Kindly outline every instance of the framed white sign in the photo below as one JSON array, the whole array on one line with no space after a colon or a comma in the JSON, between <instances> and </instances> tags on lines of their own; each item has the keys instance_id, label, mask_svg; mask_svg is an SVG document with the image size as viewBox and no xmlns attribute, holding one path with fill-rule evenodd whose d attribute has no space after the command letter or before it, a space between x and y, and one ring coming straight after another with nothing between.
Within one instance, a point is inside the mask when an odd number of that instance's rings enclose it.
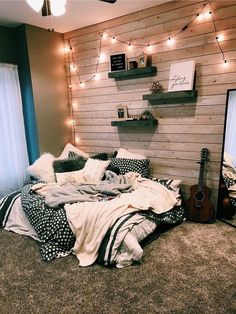
<instances>
[{"instance_id":1,"label":"framed white sign","mask_svg":"<svg viewBox=\"0 0 236 314\"><path fill-rule=\"evenodd\" d=\"M193 89L194 78L195 70L195 62L196 61L193 60L189 61L178 63L171 64L170 69L168 92L176 91L191 90Z\"/></svg>"}]
</instances>

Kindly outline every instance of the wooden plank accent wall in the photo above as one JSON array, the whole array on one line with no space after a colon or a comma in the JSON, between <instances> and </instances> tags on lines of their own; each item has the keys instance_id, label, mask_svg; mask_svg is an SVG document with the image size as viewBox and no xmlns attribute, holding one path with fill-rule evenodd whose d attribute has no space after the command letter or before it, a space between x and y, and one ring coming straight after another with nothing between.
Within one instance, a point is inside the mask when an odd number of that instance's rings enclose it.
<instances>
[{"instance_id":1,"label":"wooden plank accent wall","mask_svg":"<svg viewBox=\"0 0 236 314\"><path fill-rule=\"evenodd\" d=\"M177 35L175 45L169 47L164 40L179 31L191 21L205 2L196 0L182 1L178 0L150 8L108 21L80 29L64 34L65 44L70 41L73 49L74 63L78 67L82 82L91 78L96 71L96 64L99 51L100 35L104 31L126 42L131 41L138 43L146 44L163 40L163 42L153 47L152 56L152 65L157 66L157 73L155 77L149 77L118 81L107 78L110 67L108 55L125 52L129 58L136 57L146 51L144 47L135 47L132 51L128 51L127 45L119 42L112 44L110 39L102 40L102 52L107 55L106 61L98 65L98 71L101 77L100 81L90 80L84 89L80 87L78 75L68 73L68 79L72 84L72 99L75 123L74 129L76 137L80 139L78 146L85 151L91 154L102 152L111 152L121 147L128 149L135 153L143 154L151 158L151 175L163 178L174 178L182 180L182 189L186 199L189 194L189 187L198 182L200 151L203 147L208 147L210 161L207 168L207 184L213 191L212 200L216 204L218 189L227 89L236 88L236 61L225 66L219 48L215 39L214 25L211 17L200 22L195 19L188 28ZM150 106L147 101L142 100L142 95L150 93L149 89L152 82L158 80L167 92L170 63L194 59L196 63L196 87L199 96L196 103L191 104L163 105ZM225 40L221 43L226 59L236 59L236 1L212 1L212 7L217 31L225 36ZM156 129L134 129L111 127L111 121L115 116L115 108L121 104L127 106L130 114L139 114L145 109L150 110L159 122ZM68 70L69 65L67 57L65 62Z\"/></svg>"}]
</instances>

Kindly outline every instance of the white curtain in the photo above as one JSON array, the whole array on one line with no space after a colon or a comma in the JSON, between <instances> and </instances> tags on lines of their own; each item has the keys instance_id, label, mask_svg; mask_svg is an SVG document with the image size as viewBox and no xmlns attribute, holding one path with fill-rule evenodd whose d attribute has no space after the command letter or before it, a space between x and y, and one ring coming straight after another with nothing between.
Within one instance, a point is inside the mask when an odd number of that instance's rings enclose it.
<instances>
[{"instance_id":1,"label":"white curtain","mask_svg":"<svg viewBox=\"0 0 236 314\"><path fill-rule=\"evenodd\" d=\"M25 179L27 178L26 173L26 169L29 163L26 143L21 96L20 89L17 66L8 64L0 64L0 197L10 192L18 189L22 186Z\"/></svg>"},{"instance_id":2,"label":"white curtain","mask_svg":"<svg viewBox=\"0 0 236 314\"><path fill-rule=\"evenodd\" d=\"M225 140L224 151L234 157L234 163L236 166L236 90L229 92L228 102L227 107L227 119L226 123Z\"/></svg>"}]
</instances>

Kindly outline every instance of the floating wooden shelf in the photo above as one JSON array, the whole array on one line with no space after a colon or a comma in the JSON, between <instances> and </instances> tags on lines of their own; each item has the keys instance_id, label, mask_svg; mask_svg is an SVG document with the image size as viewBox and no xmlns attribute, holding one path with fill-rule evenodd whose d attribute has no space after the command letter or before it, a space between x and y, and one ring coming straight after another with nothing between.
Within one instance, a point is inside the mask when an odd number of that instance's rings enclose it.
<instances>
[{"instance_id":1,"label":"floating wooden shelf","mask_svg":"<svg viewBox=\"0 0 236 314\"><path fill-rule=\"evenodd\" d=\"M139 68L130 70L116 71L112 72L108 72L108 76L109 78L113 78L116 80L121 80L138 78L142 77L153 76L156 74L157 70L158 69L154 66L150 66L150 67Z\"/></svg>"},{"instance_id":2,"label":"floating wooden shelf","mask_svg":"<svg viewBox=\"0 0 236 314\"><path fill-rule=\"evenodd\" d=\"M111 121L111 126L115 126L130 127L153 127L157 126L158 122L157 120L123 120L119 121L117 120L115 121Z\"/></svg>"},{"instance_id":3,"label":"floating wooden shelf","mask_svg":"<svg viewBox=\"0 0 236 314\"><path fill-rule=\"evenodd\" d=\"M193 90L189 91L180 91L163 93L151 94L147 95L143 95L143 99L146 100L147 100L152 104L170 104L187 103L191 103L196 102L198 93L197 90Z\"/></svg>"}]
</instances>

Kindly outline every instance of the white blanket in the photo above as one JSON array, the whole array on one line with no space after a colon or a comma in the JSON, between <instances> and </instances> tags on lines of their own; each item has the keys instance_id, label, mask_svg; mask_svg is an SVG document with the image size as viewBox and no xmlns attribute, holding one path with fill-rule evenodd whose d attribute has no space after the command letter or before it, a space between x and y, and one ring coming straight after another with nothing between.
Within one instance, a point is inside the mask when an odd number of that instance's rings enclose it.
<instances>
[{"instance_id":1,"label":"white blanket","mask_svg":"<svg viewBox=\"0 0 236 314\"><path fill-rule=\"evenodd\" d=\"M88 266L93 264L96 260L99 248L104 237L109 228L113 225L118 218L125 214L140 210L146 210L151 209L159 214L167 211L173 208L177 204L177 200L171 191L162 185L154 181L136 176L134 184L135 190L130 193L121 194L121 195L112 200L104 202L87 202L71 204L72 205L66 204L65 208L69 224L76 237L76 241L73 250L79 261L80 266Z\"/></svg>"}]
</instances>

